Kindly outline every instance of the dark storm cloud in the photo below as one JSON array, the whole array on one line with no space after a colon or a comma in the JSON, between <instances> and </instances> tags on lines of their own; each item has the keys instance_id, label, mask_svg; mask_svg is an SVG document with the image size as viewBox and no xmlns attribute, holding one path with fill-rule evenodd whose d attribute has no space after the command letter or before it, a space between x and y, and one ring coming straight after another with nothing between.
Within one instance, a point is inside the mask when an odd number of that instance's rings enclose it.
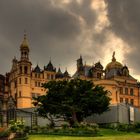
<instances>
[{"instance_id":1,"label":"dark storm cloud","mask_svg":"<svg viewBox=\"0 0 140 140\"><path fill-rule=\"evenodd\" d=\"M47 64L51 56L53 64L58 68L59 64L62 66L63 70L71 65L76 64L76 60L81 53L87 60L93 59L101 53L101 49L103 45L98 45L105 43L106 32L104 29L101 33L97 33L93 29L97 22L97 18L98 14L91 6L93 0L82 0L80 3L75 0L70 0L70 2L66 4L62 3L62 0L11 0L13 1L5 0L1 0L0 3L0 54L1 52L0 58L1 74L9 71L11 67L11 61L14 56L20 57L19 48L23 38L24 29L26 30L29 42L30 48L30 54L31 60L34 67L38 62L41 67ZM4 51L6 55L1 55ZM4 67L3 63L7 64ZM2 62L3 58L5 62Z\"/></svg>"},{"instance_id":2,"label":"dark storm cloud","mask_svg":"<svg viewBox=\"0 0 140 140\"><path fill-rule=\"evenodd\" d=\"M126 42L130 47L130 53L126 53L125 60L135 71L138 75L139 71L140 57L139 53L140 51L140 0L105 0L108 6L107 5L108 13L108 17L110 21L111 24L110 28L115 34Z\"/></svg>"},{"instance_id":3,"label":"dark storm cloud","mask_svg":"<svg viewBox=\"0 0 140 140\"><path fill-rule=\"evenodd\" d=\"M55 66L59 66L60 63L63 68L69 66L73 60L73 64L77 58L81 54L80 49L83 47L82 38L79 42L79 39L83 32L87 28L83 28L80 18L86 23L87 27L94 25L96 20L96 16L95 12L91 8L91 0L86 0L79 4L75 0L71 0L69 4L65 5L58 6L53 4L53 0L23 0L25 1L19 0L11 0L13 1L5 0L1 0L0 3L0 54L1 52L0 59L1 73L4 73L10 70L11 65L11 61L14 56L16 56L19 58L20 53L19 52L19 47L22 41L24 29L26 29L29 41L31 53L31 59L34 67L38 62L42 66L47 64L51 56L52 61L53 61ZM3 52L5 52L5 56L2 55ZM60 3L57 0L56 3Z\"/></svg>"},{"instance_id":4,"label":"dark storm cloud","mask_svg":"<svg viewBox=\"0 0 140 140\"><path fill-rule=\"evenodd\" d=\"M67 8L71 11L78 15L82 18L83 18L88 27L94 26L95 22L96 24L97 17L97 13L94 11L93 10L91 6L92 4L92 0L82 0L81 3L77 3L79 2L75 0L70 0L72 1L68 4Z\"/></svg>"},{"instance_id":5,"label":"dark storm cloud","mask_svg":"<svg viewBox=\"0 0 140 140\"><path fill-rule=\"evenodd\" d=\"M16 0L10 1L6 0L2 0L1 2L0 0L0 36L2 36L0 40L1 45L0 46L0 50L2 54L4 48L5 52L6 50L7 57L2 57L4 56L0 55L0 60L2 60L2 58L9 59L10 62L11 60L11 54L10 56L11 52L13 56L18 54L17 53L19 48L19 46L22 40L22 37L24 29L27 31L30 44L33 61L34 62L40 62L45 64L48 63L50 56L54 57L54 59L57 59L57 56L61 56L61 62L63 63L62 61L66 55L67 54L59 54L62 52L67 52L63 50L70 50L69 53L76 54L77 50L76 48L74 51L75 44L71 43L70 42L74 41L81 31L80 23L78 19L67 11L63 9L58 7L54 7L49 0L41 1L36 1L32 0L28 1L27 0L23 1ZM59 63L57 60L54 62ZM2 39L2 38L4 38L4 43ZM70 57L70 54L67 55ZM5 68L4 71L6 71ZM69 45L71 44L72 46Z\"/></svg>"}]
</instances>

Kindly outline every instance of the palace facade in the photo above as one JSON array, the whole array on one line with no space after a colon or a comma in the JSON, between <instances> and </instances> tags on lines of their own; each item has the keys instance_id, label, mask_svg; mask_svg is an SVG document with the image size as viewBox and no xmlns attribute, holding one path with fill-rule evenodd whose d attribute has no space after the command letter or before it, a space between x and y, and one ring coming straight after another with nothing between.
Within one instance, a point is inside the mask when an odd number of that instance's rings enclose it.
<instances>
[{"instance_id":1,"label":"palace facade","mask_svg":"<svg viewBox=\"0 0 140 140\"><path fill-rule=\"evenodd\" d=\"M56 69L50 60L48 64L42 69L37 65L35 68L32 68L32 63L29 58L29 53L30 51L26 35L24 35L24 37L23 41L20 46L20 58L18 61L15 57L12 62L12 67L10 71L5 76L1 75L0 76L0 108L9 108L10 106L14 106L17 108L29 108L33 107L32 102L33 97L38 97L36 96L42 95L46 93L45 89L41 86L42 84L51 80L69 80L72 78L79 78L88 80L92 80L95 85L100 85L105 87L105 89L109 91L108 94L112 100L111 99L111 104L117 104L122 102L138 108L140 108L140 100L139 85L136 79L131 76L129 72L129 70L127 66L122 64L116 60L115 56L115 52L113 53L112 60L106 65L105 70L100 62L95 63L93 66L90 66L85 64L84 66L82 56L77 60L77 70L73 76L71 78L67 70L63 73L62 73L60 68Z\"/></svg>"}]
</instances>

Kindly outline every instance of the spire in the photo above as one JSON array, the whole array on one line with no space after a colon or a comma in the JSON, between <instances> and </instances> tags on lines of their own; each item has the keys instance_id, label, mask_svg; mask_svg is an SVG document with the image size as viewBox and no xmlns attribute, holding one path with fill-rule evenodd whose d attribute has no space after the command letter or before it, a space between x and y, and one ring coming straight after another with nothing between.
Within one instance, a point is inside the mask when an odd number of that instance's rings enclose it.
<instances>
[{"instance_id":1,"label":"spire","mask_svg":"<svg viewBox=\"0 0 140 140\"><path fill-rule=\"evenodd\" d=\"M115 52L114 50L112 57L112 62L115 62L116 60L115 56Z\"/></svg>"},{"instance_id":2,"label":"spire","mask_svg":"<svg viewBox=\"0 0 140 140\"><path fill-rule=\"evenodd\" d=\"M24 37L20 47L21 55L21 60L29 60L29 48L27 38L26 32L24 30Z\"/></svg>"},{"instance_id":3,"label":"spire","mask_svg":"<svg viewBox=\"0 0 140 140\"><path fill-rule=\"evenodd\" d=\"M24 36L23 41L20 47L22 48L20 49L24 48L28 48L29 49L27 38L26 32L24 30Z\"/></svg>"},{"instance_id":4,"label":"spire","mask_svg":"<svg viewBox=\"0 0 140 140\"><path fill-rule=\"evenodd\" d=\"M44 66L44 70L50 71L54 71L55 73L56 69L53 65L51 61L52 60L50 60L47 66Z\"/></svg>"},{"instance_id":5,"label":"spire","mask_svg":"<svg viewBox=\"0 0 140 140\"><path fill-rule=\"evenodd\" d=\"M65 76L63 77L70 77L68 72L67 69L66 67L66 69L63 75Z\"/></svg>"},{"instance_id":6,"label":"spire","mask_svg":"<svg viewBox=\"0 0 140 140\"><path fill-rule=\"evenodd\" d=\"M41 71L41 70L38 64L37 65L33 71L37 73L40 73Z\"/></svg>"},{"instance_id":7,"label":"spire","mask_svg":"<svg viewBox=\"0 0 140 140\"><path fill-rule=\"evenodd\" d=\"M58 73L62 73L60 68L59 66L57 74Z\"/></svg>"},{"instance_id":8,"label":"spire","mask_svg":"<svg viewBox=\"0 0 140 140\"><path fill-rule=\"evenodd\" d=\"M56 79L59 78L63 78L64 77L62 72L61 71L60 66L56 74Z\"/></svg>"}]
</instances>

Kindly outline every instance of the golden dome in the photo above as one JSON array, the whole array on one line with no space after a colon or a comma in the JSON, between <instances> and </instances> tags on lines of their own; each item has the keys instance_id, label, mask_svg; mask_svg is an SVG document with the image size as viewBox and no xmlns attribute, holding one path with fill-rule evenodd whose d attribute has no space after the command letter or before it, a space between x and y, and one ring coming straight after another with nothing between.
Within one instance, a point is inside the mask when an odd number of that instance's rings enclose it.
<instances>
[{"instance_id":1,"label":"golden dome","mask_svg":"<svg viewBox=\"0 0 140 140\"><path fill-rule=\"evenodd\" d=\"M24 34L24 38L22 43L20 47L21 48L29 48L27 39L26 34Z\"/></svg>"},{"instance_id":2,"label":"golden dome","mask_svg":"<svg viewBox=\"0 0 140 140\"><path fill-rule=\"evenodd\" d=\"M115 54L115 52L113 52L112 58L112 62L108 63L106 67L106 70L116 68L122 68L123 66L120 62L116 61Z\"/></svg>"}]
</instances>

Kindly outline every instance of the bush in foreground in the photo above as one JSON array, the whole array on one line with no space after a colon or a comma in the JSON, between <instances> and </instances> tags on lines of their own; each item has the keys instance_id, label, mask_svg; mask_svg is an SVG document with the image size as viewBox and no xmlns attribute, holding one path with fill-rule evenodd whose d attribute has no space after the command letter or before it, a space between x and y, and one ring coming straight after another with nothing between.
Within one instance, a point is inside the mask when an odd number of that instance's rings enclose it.
<instances>
[{"instance_id":1,"label":"bush in foreground","mask_svg":"<svg viewBox=\"0 0 140 140\"><path fill-rule=\"evenodd\" d=\"M70 127L66 124L63 124L61 128L53 128L53 129L46 127L37 127L38 129L32 131L32 134L41 134L56 135L72 136L94 136L98 135L99 129L97 124L83 124L85 123L80 124L76 123L76 124L72 126L74 127Z\"/></svg>"},{"instance_id":2,"label":"bush in foreground","mask_svg":"<svg viewBox=\"0 0 140 140\"><path fill-rule=\"evenodd\" d=\"M140 122L136 122L138 123L130 124L125 124L121 123L115 124L104 124L100 125L100 128L114 129L115 130L126 132L133 132L140 133Z\"/></svg>"},{"instance_id":3,"label":"bush in foreground","mask_svg":"<svg viewBox=\"0 0 140 140\"><path fill-rule=\"evenodd\" d=\"M8 138L10 134L10 133L9 129L2 127L0 129L0 139Z\"/></svg>"}]
</instances>

